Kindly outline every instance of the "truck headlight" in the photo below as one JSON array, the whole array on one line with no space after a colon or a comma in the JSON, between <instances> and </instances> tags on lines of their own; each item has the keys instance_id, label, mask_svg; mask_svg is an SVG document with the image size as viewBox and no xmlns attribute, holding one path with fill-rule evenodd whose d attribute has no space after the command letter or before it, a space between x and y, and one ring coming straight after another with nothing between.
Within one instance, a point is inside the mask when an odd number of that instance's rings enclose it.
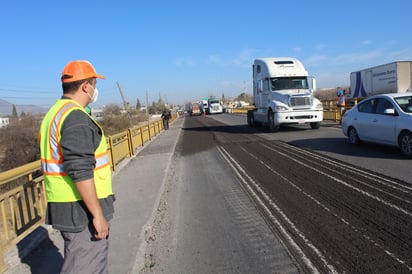
<instances>
[{"instance_id":1,"label":"truck headlight","mask_svg":"<svg viewBox=\"0 0 412 274\"><path fill-rule=\"evenodd\" d=\"M284 106L278 106L280 105L276 106L276 110L279 111L284 111L288 110L288 108Z\"/></svg>"}]
</instances>

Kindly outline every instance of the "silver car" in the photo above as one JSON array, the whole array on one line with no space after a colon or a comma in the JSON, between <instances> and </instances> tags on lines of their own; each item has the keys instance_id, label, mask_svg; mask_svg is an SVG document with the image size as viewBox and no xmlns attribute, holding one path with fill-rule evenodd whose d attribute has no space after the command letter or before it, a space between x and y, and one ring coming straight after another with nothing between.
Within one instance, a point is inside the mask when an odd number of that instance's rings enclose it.
<instances>
[{"instance_id":1,"label":"silver car","mask_svg":"<svg viewBox=\"0 0 412 274\"><path fill-rule=\"evenodd\" d=\"M362 141L399 147L403 155L412 159L412 93L398 93L384 94L372 96L365 99L344 114L342 121L342 131L352 144L357 144Z\"/></svg>"}]
</instances>

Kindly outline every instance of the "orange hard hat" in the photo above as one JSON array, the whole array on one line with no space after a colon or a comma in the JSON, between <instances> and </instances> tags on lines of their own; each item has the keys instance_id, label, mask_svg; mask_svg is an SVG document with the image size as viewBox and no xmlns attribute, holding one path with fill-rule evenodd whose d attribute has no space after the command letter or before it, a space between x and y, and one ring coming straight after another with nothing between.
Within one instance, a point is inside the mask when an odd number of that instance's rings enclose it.
<instances>
[{"instance_id":1,"label":"orange hard hat","mask_svg":"<svg viewBox=\"0 0 412 274\"><path fill-rule=\"evenodd\" d=\"M70 61L65 67L62 72L61 81L64 83L72 82L76 81L90 78L94 77L102 79L106 79L103 75L97 74L94 68L90 62L82 60L77 60L75 61Z\"/></svg>"}]
</instances>

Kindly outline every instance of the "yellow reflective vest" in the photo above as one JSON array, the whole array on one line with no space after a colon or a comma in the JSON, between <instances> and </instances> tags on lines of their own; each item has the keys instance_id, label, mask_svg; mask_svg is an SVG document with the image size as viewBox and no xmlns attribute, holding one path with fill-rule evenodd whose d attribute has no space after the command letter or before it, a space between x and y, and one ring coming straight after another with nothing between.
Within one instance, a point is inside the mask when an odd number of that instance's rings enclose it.
<instances>
[{"instance_id":1,"label":"yellow reflective vest","mask_svg":"<svg viewBox=\"0 0 412 274\"><path fill-rule=\"evenodd\" d=\"M60 134L62 125L66 117L74 110L80 110L86 113L82 106L73 100L65 99L59 99L49 111L44 118L41 125L39 134L41 159L41 165L45 183L47 202L73 202L82 200L72 180L63 169L63 154L60 145L61 136ZM112 189L110 159L107 147L106 138L100 125L91 117L89 118L101 129L102 137L99 145L95 151L95 156L96 164L94 170L94 181L98 199L105 198L113 194Z\"/></svg>"}]
</instances>

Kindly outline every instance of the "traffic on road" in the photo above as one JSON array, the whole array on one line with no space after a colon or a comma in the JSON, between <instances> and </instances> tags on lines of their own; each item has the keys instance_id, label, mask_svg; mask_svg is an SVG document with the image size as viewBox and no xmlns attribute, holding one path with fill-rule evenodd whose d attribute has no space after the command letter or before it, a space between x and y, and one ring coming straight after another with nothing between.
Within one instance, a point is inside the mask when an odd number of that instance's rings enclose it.
<instances>
[{"instance_id":1,"label":"traffic on road","mask_svg":"<svg viewBox=\"0 0 412 274\"><path fill-rule=\"evenodd\" d=\"M316 131L298 125L285 127L274 133L258 128L247 126L244 116L225 115L209 117L186 117L176 153L177 167L172 172L176 178L169 203L175 205L168 211L168 219L172 224L151 249L151 257L158 258L153 269L171 269L178 272L199 270L198 265L208 265L207 271L223 270L227 273L233 273L235 268L241 272L251 266L259 254L259 247L251 244L246 246L238 245L242 241L252 244L256 239L256 234L267 233L267 229L262 230L262 226L267 226L275 238L264 238L263 243L275 239L282 243L290 257L283 265L274 266L269 264L272 260L259 260L258 273L266 273L262 270L311 273L407 273L412 271L412 204L412 185L405 167L411 164L394 149L371 145L355 150L343 134L339 125L335 123L325 123ZM249 237L240 231L242 221L236 217L244 214L244 206L234 206L233 201L240 198L241 193L246 193L264 222L258 221L258 228L251 228ZM226 259L215 261L215 267L209 265L218 238L220 242L219 257ZM167 259L174 251L183 262L184 270ZM382 168L368 168L372 165L384 166L392 162L399 166L390 172ZM269 257L276 257L276 251L261 243L262 239L258 241ZM238 260L231 258L232 251L243 255ZM155 253L166 245L169 254ZM246 252L252 259L245 262ZM162 224L156 231L162 231Z\"/></svg>"}]
</instances>

